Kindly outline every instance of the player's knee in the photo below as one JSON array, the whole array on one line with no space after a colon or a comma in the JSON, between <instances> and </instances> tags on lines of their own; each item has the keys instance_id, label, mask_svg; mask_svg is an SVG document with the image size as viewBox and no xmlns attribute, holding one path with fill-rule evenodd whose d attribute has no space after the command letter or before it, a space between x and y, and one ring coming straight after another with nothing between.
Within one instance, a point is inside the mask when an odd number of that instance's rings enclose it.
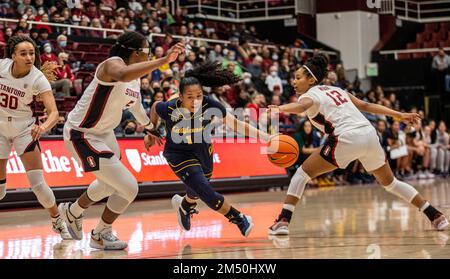
<instances>
[{"instance_id":1,"label":"player's knee","mask_svg":"<svg viewBox=\"0 0 450 279\"><path fill-rule=\"evenodd\" d=\"M128 198L124 197L123 197L120 193L116 192L108 198L107 205L108 209L113 212L117 214L121 214L127 209L131 202Z\"/></svg>"},{"instance_id":2,"label":"player's knee","mask_svg":"<svg viewBox=\"0 0 450 279\"><path fill-rule=\"evenodd\" d=\"M27 172L28 179L30 183L32 191L36 196L40 204L45 208L50 208L54 206L55 204L55 197L52 191L45 181L44 179L43 172L42 170L32 170Z\"/></svg>"},{"instance_id":3,"label":"player's knee","mask_svg":"<svg viewBox=\"0 0 450 279\"><path fill-rule=\"evenodd\" d=\"M418 192L415 188L408 184L399 180L398 180L394 177L393 181L389 184L390 185L385 186L385 190L409 202L410 202L417 196Z\"/></svg>"},{"instance_id":4,"label":"player's knee","mask_svg":"<svg viewBox=\"0 0 450 279\"><path fill-rule=\"evenodd\" d=\"M115 192L115 189L103 182L97 179L95 181L91 183L87 190L87 195L88 197L91 201L96 202L102 200L102 199L111 195Z\"/></svg>"}]
</instances>

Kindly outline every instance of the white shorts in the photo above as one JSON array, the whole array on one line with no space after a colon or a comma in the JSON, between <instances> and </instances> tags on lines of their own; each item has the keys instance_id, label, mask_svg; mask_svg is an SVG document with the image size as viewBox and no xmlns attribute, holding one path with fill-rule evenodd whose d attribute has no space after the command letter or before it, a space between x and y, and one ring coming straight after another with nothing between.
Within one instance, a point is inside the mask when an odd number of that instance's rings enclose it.
<instances>
[{"instance_id":1,"label":"white shorts","mask_svg":"<svg viewBox=\"0 0 450 279\"><path fill-rule=\"evenodd\" d=\"M65 144L72 156L82 165L85 172L90 172L99 170L100 158L109 158L116 156L121 159L120 149L115 135L114 130L100 135L82 132L73 128L71 125L66 122L63 134Z\"/></svg>"},{"instance_id":2,"label":"white shorts","mask_svg":"<svg viewBox=\"0 0 450 279\"><path fill-rule=\"evenodd\" d=\"M9 117L5 118L1 117L0 120L0 159L8 159L13 147L17 153L18 156L20 156L27 152L32 151L36 148L36 146L40 149L38 141L33 141L31 133L32 127L35 122L35 118L17 118Z\"/></svg>"},{"instance_id":3,"label":"white shorts","mask_svg":"<svg viewBox=\"0 0 450 279\"><path fill-rule=\"evenodd\" d=\"M357 129L353 131L348 131L336 137L329 137L327 141L322 148L320 153L323 158L337 167L344 169L354 160L359 160L365 169L369 172L373 171L383 166L386 162L386 155L380 144L378 136L375 129L372 127L366 127L368 128Z\"/></svg>"}]
</instances>

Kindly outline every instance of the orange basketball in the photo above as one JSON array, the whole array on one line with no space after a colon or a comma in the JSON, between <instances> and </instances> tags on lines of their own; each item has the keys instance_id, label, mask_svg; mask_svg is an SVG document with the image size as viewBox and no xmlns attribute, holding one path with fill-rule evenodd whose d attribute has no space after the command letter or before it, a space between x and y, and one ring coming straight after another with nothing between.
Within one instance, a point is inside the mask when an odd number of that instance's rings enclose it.
<instances>
[{"instance_id":1,"label":"orange basketball","mask_svg":"<svg viewBox=\"0 0 450 279\"><path fill-rule=\"evenodd\" d=\"M292 137L285 135L278 135L270 140L268 144L268 157L271 163L275 165L280 167L287 168L291 166L296 162L299 155L299 147L296 141Z\"/></svg>"}]
</instances>

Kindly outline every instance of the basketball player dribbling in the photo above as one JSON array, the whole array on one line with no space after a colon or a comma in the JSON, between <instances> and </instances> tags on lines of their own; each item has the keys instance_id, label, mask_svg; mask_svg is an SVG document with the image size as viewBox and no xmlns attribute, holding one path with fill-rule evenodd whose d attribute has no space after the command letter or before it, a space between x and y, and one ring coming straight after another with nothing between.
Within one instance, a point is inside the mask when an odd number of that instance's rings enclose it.
<instances>
[{"instance_id":1,"label":"basketball player dribbling","mask_svg":"<svg viewBox=\"0 0 450 279\"><path fill-rule=\"evenodd\" d=\"M296 71L294 85L296 93L300 96L298 102L280 106L269 106L269 111L278 111L290 113L296 113L306 112L312 123L321 131L328 135L327 141L321 149L313 152L308 158L297 170L291 180L282 210L274 224L269 229L269 235L280 235L289 234L288 228L295 206L302 197L306 184L312 179L322 174L330 172L338 168L345 168L352 161L359 160L367 171L372 173L385 190L393 194L416 207L425 214L435 229L443 230L450 224L445 216L421 196L416 189L410 185L395 178L389 165L386 161L385 153L380 144L376 131L360 111L394 117L405 122L414 122L420 120L420 115L413 113L402 113L383 106L362 101L338 87L319 85L327 73L328 59L322 53L309 59L301 68Z\"/></svg>"},{"instance_id":2,"label":"basketball player dribbling","mask_svg":"<svg viewBox=\"0 0 450 279\"><path fill-rule=\"evenodd\" d=\"M257 129L246 123L238 120L232 114L227 112L222 104L204 95L203 86L213 88L233 84L239 81L238 77L222 67L220 63L206 62L186 72L184 78L180 81L179 96L165 102L157 102L152 106L150 118L156 128L159 119L165 120L167 132L164 154L172 170L186 186L186 192L185 196L175 195L172 199L172 205L177 214L179 224L181 228L187 231L191 228L191 216L198 213L196 206L199 199L212 209L225 216L229 221L237 226L243 236L248 236L252 229L253 225L251 217L245 215L231 205L225 197L214 190L209 181L213 173L213 148L210 135L208 133L213 117L224 120L224 123L235 131L247 136L257 137L267 142L271 137L266 133ZM154 128L153 133L157 133Z\"/></svg>"},{"instance_id":3,"label":"basketball player dribbling","mask_svg":"<svg viewBox=\"0 0 450 279\"><path fill-rule=\"evenodd\" d=\"M90 244L92 248L108 250L121 250L127 248L127 243L118 239L112 232L112 224L128 207L135 198L138 192L138 183L130 171L122 164L120 150L113 129L120 124L123 109L128 108L138 122L148 128L153 127L142 105L140 91L140 77L148 74L162 65L172 62L177 59L179 53L184 51L184 45L179 43L172 47L165 57L152 61L148 61L150 51L148 42L144 36L136 32L126 32L120 36L110 52L110 58L98 65L94 78L75 107L69 114L64 129L64 141L69 151L81 164L85 172L92 172L96 177L85 192L73 203L64 203L59 206L60 211L68 226L69 231L73 238L79 240L83 238L82 224L83 212L91 205L107 197L107 204L97 225L91 232ZM147 145L157 139L150 134L144 139Z\"/></svg>"},{"instance_id":4,"label":"basketball player dribbling","mask_svg":"<svg viewBox=\"0 0 450 279\"><path fill-rule=\"evenodd\" d=\"M47 78L51 78L52 72L57 65L44 64L43 68L47 69L47 77L39 70L40 66L39 49L33 40L24 36L13 36L7 42L5 59L0 59L0 200L6 196L6 172L8 159L13 146L24 166L32 190L39 202L49 213L52 220L53 231L61 235L62 239L71 239L64 221L60 217L53 192L47 184L44 178L41 154L38 139L46 132L50 130L57 123L59 115L51 87ZM35 96L39 96L43 103L48 115L47 120L39 125L35 125L35 120L30 106Z\"/></svg>"}]
</instances>

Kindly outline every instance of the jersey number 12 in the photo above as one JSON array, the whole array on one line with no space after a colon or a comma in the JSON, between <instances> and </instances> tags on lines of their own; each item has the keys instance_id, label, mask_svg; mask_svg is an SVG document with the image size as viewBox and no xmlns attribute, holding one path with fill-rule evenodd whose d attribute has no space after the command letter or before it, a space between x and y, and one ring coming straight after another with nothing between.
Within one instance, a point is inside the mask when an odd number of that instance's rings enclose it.
<instances>
[{"instance_id":1,"label":"jersey number 12","mask_svg":"<svg viewBox=\"0 0 450 279\"><path fill-rule=\"evenodd\" d=\"M326 93L326 95L330 97L333 100L337 107L338 106L339 106L349 101L344 97L337 91L331 91Z\"/></svg>"}]
</instances>

